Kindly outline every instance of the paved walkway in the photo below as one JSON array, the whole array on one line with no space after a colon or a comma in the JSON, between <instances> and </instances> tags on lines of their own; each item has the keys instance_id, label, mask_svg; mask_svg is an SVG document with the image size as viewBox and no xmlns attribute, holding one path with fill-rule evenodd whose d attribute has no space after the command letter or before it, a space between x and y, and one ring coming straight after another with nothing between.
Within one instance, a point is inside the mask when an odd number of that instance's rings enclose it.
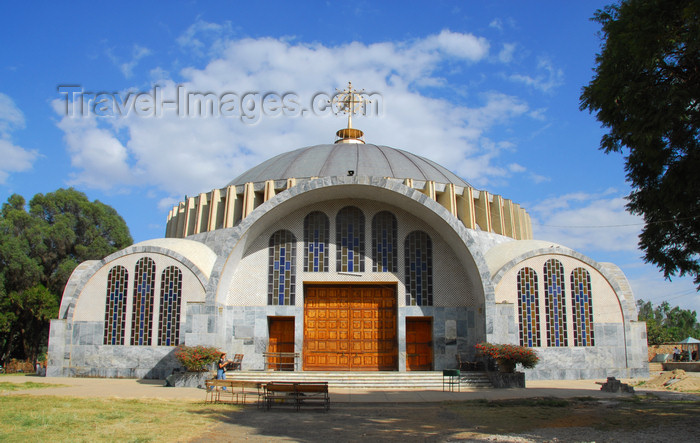
<instances>
[{"instance_id":1,"label":"paved walkway","mask_svg":"<svg viewBox=\"0 0 700 443\"><path fill-rule=\"evenodd\" d=\"M525 389L464 389L460 392L443 392L439 390L415 390L373 391L357 389L331 389L331 403L394 403L401 402L410 403L469 400L483 399L488 400L539 397L552 397L565 398L586 396L600 398L612 398L627 394L608 393L600 391L600 385L595 383L605 380L557 380L553 381L528 381ZM22 383L29 382L55 384L63 386L11 391L0 391L0 395L52 395L59 396L180 400L197 402L205 400L205 393L204 389L166 387L163 380L43 377L31 376L16 376L8 375L0 378L0 382Z\"/></svg>"}]
</instances>

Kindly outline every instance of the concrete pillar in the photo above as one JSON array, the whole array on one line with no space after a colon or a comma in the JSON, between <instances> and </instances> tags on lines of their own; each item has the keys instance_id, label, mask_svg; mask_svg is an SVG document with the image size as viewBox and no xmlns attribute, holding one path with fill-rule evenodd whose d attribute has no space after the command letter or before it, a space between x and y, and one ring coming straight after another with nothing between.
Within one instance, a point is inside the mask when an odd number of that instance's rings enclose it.
<instances>
[{"instance_id":1,"label":"concrete pillar","mask_svg":"<svg viewBox=\"0 0 700 443\"><path fill-rule=\"evenodd\" d=\"M481 229L485 231L492 232L490 204L489 200L489 196L487 191L478 191L478 196L474 199L476 221L478 225Z\"/></svg>"},{"instance_id":2,"label":"concrete pillar","mask_svg":"<svg viewBox=\"0 0 700 443\"><path fill-rule=\"evenodd\" d=\"M455 185L451 183L450 184L446 184L444 192L437 196L437 202L448 210L452 215L457 216L457 205L455 189Z\"/></svg>"},{"instance_id":3,"label":"concrete pillar","mask_svg":"<svg viewBox=\"0 0 700 443\"><path fill-rule=\"evenodd\" d=\"M513 205L512 200L508 199L503 199L503 215L504 235L515 239L515 230L513 209Z\"/></svg>"},{"instance_id":4,"label":"concrete pillar","mask_svg":"<svg viewBox=\"0 0 700 443\"><path fill-rule=\"evenodd\" d=\"M225 214L224 219L224 228L229 228L234 226L237 221L236 218L236 209L240 204L237 199L236 188L235 186L228 186L226 192L226 199L224 209Z\"/></svg>"},{"instance_id":5,"label":"concrete pillar","mask_svg":"<svg viewBox=\"0 0 700 443\"><path fill-rule=\"evenodd\" d=\"M205 223L208 217L208 213L205 214L204 212L207 207L207 199L206 194L200 193L196 201L196 215L194 229L193 234L197 234L202 232L202 224Z\"/></svg>"},{"instance_id":6,"label":"concrete pillar","mask_svg":"<svg viewBox=\"0 0 700 443\"><path fill-rule=\"evenodd\" d=\"M473 189L470 187L465 187L461 196L456 196L457 216L468 229L476 229L476 222L475 209L473 195Z\"/></svg>"},{"instance_id":7,"label":"concrete pillar","mask_svg":"<svg viewBox=\"0 0 700 443\"><path fill-rule=\"evenodd\" d=\"M267 201L273 197L275 196L275 187L274 180L267 180L265 183L263 201Z\"/></svg>"},{"instance_id":8,"label":"concrete pillar","mask_svg":"<svg viewBox=\"0 0 700 443\"><path fill-rule=\"evenodd\" d=\"M251 182L244 184L243 204L242 211L242 218L246 217L254 210L255 206L255 197L254 184Z\"/></svg>"},{"instance_id":9,"label":"concrete pillar","mask_svg":"<svg viewBox=\"0 0 700 443\"><path fill-rule=\"evenodd\" d=\"M503 220L503 198L499 195L493 195L493 198L490 207L492 230L492 232L503 235L505 230Z\"/></svg>"},{"instance_id":10,"label":"concrete pillar","mask_svg":"<svg viewBox=\"0 0 700 443\"><path fill-rule=\"evenodd\" d=\"M178 204L177 215L177 222L176 233L175 238L184 238L186 235L186 225L185 221L186 215L186 202L181 202Z\"/></svg>"},{"instance_id":11,"label":"concrete pillar","mask_svg":"<svg viewBox=\"0 0 700 443\"><path fill-rule=\"evenodd\" d=\"M213 189L210 194L209 215L207 223L207 230L210 231L216 230L218 226L218 217L221 212L220 207L221 202L220 189Z\"/></svg>"}]
</instances>

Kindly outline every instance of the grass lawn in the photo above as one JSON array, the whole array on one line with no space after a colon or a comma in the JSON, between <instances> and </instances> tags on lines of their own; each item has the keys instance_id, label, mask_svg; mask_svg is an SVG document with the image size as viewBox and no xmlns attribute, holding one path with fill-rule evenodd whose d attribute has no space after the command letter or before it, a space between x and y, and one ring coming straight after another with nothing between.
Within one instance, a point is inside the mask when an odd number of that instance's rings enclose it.
<instances>
[{"instance_id":1,"label":"grass lawn","mask_svg":"<svg viewBox=\"0 0 700 443\"><path fill-rule=\"evenodd\" d=\"M0 441L16 442L37 441L156 441L183 441L201 434L206 428L219 422L225 414L236 410L236 406L154 400L90 399L63 397L22 395L0 396Z\"/></svg>"}]
</instances>

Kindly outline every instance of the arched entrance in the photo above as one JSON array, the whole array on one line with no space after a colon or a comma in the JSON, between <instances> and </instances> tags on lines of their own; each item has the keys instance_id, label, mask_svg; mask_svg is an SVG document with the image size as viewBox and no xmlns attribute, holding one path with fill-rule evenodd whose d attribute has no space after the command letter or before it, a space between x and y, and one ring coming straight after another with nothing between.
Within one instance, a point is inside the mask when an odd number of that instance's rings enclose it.
<instances>
[{"instance_id":1,"label":"arched entrance","mask_svg":"<svg viewBox=\"0 0 700 443\"><path fill-rule=\"evenodd\" d=\"M349 285L316 284L304 286L304 325L303 370L377 371L398 369L397 314L396 285Z\"/></svg>"}]
</instances>

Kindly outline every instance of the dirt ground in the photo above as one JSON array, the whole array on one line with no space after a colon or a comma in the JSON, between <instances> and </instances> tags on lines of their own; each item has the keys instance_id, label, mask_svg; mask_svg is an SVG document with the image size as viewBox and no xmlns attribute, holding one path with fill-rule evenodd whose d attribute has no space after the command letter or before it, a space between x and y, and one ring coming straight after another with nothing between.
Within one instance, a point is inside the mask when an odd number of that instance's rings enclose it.
<instances>
[{"instance_id":1,"label":"dirt ground","mask_svg":"<svg viewBox=\"0 0 700 443\"><path fill-rule=\"evenodd\" d=\"M700 376L697 374L687 373L682 370L675 370L670 372L662 372L656 376L652 376L647 382L639 383L637 388L650 389L664 389L679 392L700 392Z\"/></svg>"},{"instance_id":2,"label":"dirt ground","mask_svg":"<svg viewBox=\"0 0 700 443\"><path fill-rule=\"evenodd\" d=\"M370 404L345 404L333 405L330 411L312 410L296 412L292 409L279 408L265 411L249 406L238 412L224 412L220 418L221 424L192 441L198 443L218 441L280 442L284 441L309 442L388 441L419 442L492 441L501 442L674 442L697 441L700 418L700 396L693 401L672 401L651 397L645 398L626 396L616 400L587 398L573 399L524 399L510 400L430 403Z\"/></svg>"}]
</instances>

